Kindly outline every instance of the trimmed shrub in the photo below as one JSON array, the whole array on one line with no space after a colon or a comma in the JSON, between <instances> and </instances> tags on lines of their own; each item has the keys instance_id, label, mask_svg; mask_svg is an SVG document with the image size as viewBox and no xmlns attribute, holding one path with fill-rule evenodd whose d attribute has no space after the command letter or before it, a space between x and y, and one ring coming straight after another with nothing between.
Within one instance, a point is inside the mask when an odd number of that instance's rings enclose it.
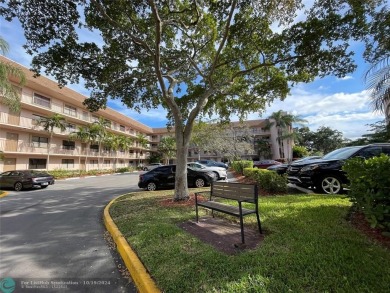
<instances>
[{"instance_id":1,"label":"trimmed shrub","mask_svg":"<svg viewBox=\"0 0 390 293\"><path fill-rule=\"evenodd\" d=\"M239 161L233 161L232 163L232 167L234 171L240 174L243 174L243 170L246 168L253 168L253 161L246 160L243 160Z\"/></svg>"},{"instance_id":2,"label":"trimmed shrub","mask_svg":"<svg viewBox=\"0 0 390 293\"><path fill-rule=\"evenodd\" d=\"M280 175L275 172L268 170L265 169L258 173L256 180L257 183L259 187L260 188L270 193L283 193L287 192L287 179L286 175Z\"/></svg>"},{"instance_id":3,"label":"trimmed shrub","mask_svg":"<svg viewBox=\"0 0 390 293\"><path fill-rule=\"evenodd\" d=\"M390 235L390 157L384 154L383 155L365 160L361 158L354 158L347 161L343 168L350 182L348 197L354 203L358 210L363 212L366 218L373 228L378 226L388 232L384 234Z\"/></svg>"},{"instance_id":4,"label":"trimmed shrub","mask_svg":"<svg viewBox=\"0 0 390 293\"><path fill-rule=\"evenodd\" d=\"M270 193L285 193L287 190L287 179L286 175L280 175L275 172L264 169L252 168L245 168L243 171L243 175L246 177L254 180L260 189Z\"/></svg>"}]
</instances>

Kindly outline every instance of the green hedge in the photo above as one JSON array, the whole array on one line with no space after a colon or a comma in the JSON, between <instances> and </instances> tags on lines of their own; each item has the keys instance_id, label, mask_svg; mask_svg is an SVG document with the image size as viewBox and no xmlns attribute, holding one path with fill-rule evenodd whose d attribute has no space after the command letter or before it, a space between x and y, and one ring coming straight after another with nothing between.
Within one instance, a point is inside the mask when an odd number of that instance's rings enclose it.
<instances>
[{"instance_id":1,"label":"green hedge","mask_svg":"<svg viewBox=\"0 0 390 293\"><path fill-rule=\"evenodd\" d=\"M94 169L96 170L90 170L87 172L83 170L70 170L58 169L49 171L48 173L52 175L54 178L59 179L69 178L83 176L89 176L107 174L112 174L117 172L119 173L130 172L134 170L134 168L130 167L122 167L124 168L119 168L115 170L111 169L104 169L100 170Z\"/></svg>"},{"instance_id":2,"label":"green hedge","mask_svg":"<svg viewBox=\"0 0 390 293\"><path fill-rule=\"evenodd\" d=\"M232 164L232 169L236 172L242 174L243 174L243 170L246 168L253 168L253 161L246 160L243 160L239 161L233 161Z\"/></svg>"},{"instance_id":3,"label":"green hedge","mask_svg":"<svg viewBox=\"0 0 390 293\"><path fill-rule=\"evenodd\" d=\"M281 176L275 172L264 169L252 168L245 168L243 171L244 176L249 178L255 180L259 188L266 191L270 193L283 193L287 191L287 179L286 175Z\"/></svg>"},{"instance_id":4,"label":"green hedge","mask_svg":"<svg viewBox=\"0 0 390 293\"><path fill-rule=\"evenodd\" d=\"M376 157L365 160L361 158L354 158L347 161L343 168L346 173L350 183L348 196L358 209L364 213L372 227L379 227L385 229L385 234L390 235L390 157L383 154L379 157Z\"/></svg>"}]
</instances>

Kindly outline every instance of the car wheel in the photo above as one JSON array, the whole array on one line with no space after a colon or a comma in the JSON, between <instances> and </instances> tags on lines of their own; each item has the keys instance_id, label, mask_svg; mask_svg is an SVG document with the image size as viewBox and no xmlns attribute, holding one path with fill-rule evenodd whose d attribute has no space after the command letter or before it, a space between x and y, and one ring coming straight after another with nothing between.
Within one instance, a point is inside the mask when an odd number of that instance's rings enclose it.
<instances>
[{"instance_id":1,"label":"car wheel","mask_svg":"<svg viewBox=\"0 0 390 293\"><path fill-rule=\"evenodd\" d=\"M146 167L143 168L144 171L148 171L148 168Z\"/></svg>"},{"instance_id":2,"label":"car wheel","mask_svg":"<svg viewBox=\"0 0 390 293\"><path fill-rule=\"evenodd\" d=\"M23 188L23 184L20 182L16 182L14 185L14 190L17 191L21 191Z\"/></svg>"},{"instance_id":3,"label":"car wheel","mask_svg":"<svg viewBox=\"0 0 390 293\"><path fill-rule=\"evenodd\" d=\"M48 185L47 185L43 186L40 187L43 189L48 187Z\"/></svg>"},{"instance_id":4,"label":"car wheel","mask_svg":"<svg viewBox=\"0 0 390 293\"><path fill-rule=\"evenodd\" d=\"M202 178L197 178L195 181L195 187L200 188L205 186L206 184L205 180Z\"/></svg>"},{"instance_id":5,"label":"car wheel","mask_svg":"<svg viewBox=\"0 0 390 293\"><path fill-rule=\"evenodd\" d=\"M322 192L328 194L337 194L341 193L343 189L341 181L337 176L331 175L326 175L322 177L321 178L317 186L318 189Z\"/></svg>"},{"instance_id":6,"label":"car wheel","mask_svg":"<svg viewBox=\"0 0 390 293\"><path fill-rule=\"evenodd\" d=\"M157 185L153 182L149 182L147 185L146 189L149 191L155 191L157 189Z\"/></svg>"},{"instance_id":7,"label":"car wheel","mask_svg":"<svg viewBox=\"0 0 390 293\"><path fill-rule=\"evenodd\" d=\"M217 180L218 180L222 179L219 177L219 173L215 171L213 172L216 176Z\"/></svg>"}]
</instances>

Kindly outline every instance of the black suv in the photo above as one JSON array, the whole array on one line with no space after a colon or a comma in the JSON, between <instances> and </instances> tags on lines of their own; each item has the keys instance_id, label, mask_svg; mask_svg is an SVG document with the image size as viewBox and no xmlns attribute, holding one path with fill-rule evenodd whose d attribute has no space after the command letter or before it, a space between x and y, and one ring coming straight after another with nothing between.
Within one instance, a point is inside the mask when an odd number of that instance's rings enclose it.
<instances>
[{"instance_id":1,"label":"black suv","mask_svg":"<svg viewBox=\"0 0 390 293\"><path fill-rule=\"evenodd\" d=\"M346 160L355 157L361 157L365 159L380 155L382 153L386 154L390 156L390 144L372 144L364 146L357 146L341 148L333 151L329 153L320 159L313 160L299 163L293 163L289 166L287 171L288 177L288 181L299 186L308 187L315 187L318 191L329 194L336 194L342 192L343 188L342 184L347 184L348 182L344 171L342 171L342 167Z\"/></svg>"},{"instance_id":2,"label":"black suv","mask_svg":"<svg viewBox=\"0 0 390 293\"><path fill-rule=\"evenodd\" d=\"M175 185L175 177L176 165L168 165L164 166L158 167L146 173L140 175L138 185L139 188L144 188L150 191L156 190L158 188L173 188ZM187 175L188 185L196 187L202 187L210 185L213 181L218 180L216 176L213 172L209 171L195 170L189 167L187 169Z\"/></svg>"}]
</instances>

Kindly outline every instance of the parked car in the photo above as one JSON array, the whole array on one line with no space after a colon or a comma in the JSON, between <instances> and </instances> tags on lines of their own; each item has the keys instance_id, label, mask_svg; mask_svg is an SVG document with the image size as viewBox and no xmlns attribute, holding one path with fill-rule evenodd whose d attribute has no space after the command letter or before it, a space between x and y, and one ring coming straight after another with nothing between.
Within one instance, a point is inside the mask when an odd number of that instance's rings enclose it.
<instances>
[{"instance_id":1,"label":"parked car","mask_svg":"<svg viewBox=\"0 0 390 293\"><path fill-rule=\"evenodd\" d=\"M198 160L197 163L200 163L207 166L212 167L210 166L218 167L222 167L226 169L228 169L228 165L222 162L218 162L213 160Z\"/></svg>"},{"instance_id":2,"label":"parked car","mask_svg":"<svg viewBox=\"0 0 390 293\"><path fill-rule=\"evenodd\" d=\"M138 187L146 189L150 191L155 190L159 188L173 188L175 185L175 177L176 165L164 165L156 168L146 173L140 175L139 178ZM188 186L199 187L209 186L212 182L217 180L216 175L210 171L196 170L189 167L187 169L187 174Z\"/></svg>"},{"instance_id":3,"label":"parked car","mask_svg":"<svg viewBox=\"0 0 390 293\"><path fill-rule=\"evenodd\" d=\"M145 171L149 171L154 169L160 166L163 166L163 164L159 163L150 163L150 164L143 167L144 172Z\"/></svg>"},{"instance_id":4,"label":"parked car","mask_svg":"<svg viewBox=\"0 0 390 293\"><path fill-rule=\"evenodd\" d=\"M265 169L271 166L277 165L281 165L282 163L278 161L274 160L263 160L259 161L254 161L253 166L257 168L264 169Z\"/></svg>"},{"instance_id":5,"label":"parked car","mask_svg":"<svg viewBox=\"0 0 390 293\"><path fill-rule=\"evenodd\" d=\"M380 155L382 152L390 156L390 144L371 144L371 145L347 147L335 150L329 153L320 159L316 159L303 162L293 162L288 168L287 173L289 182L305 187L314 187L319 191L328 194L335 194L343 192L343 184L349 184L345 172L341 169L346 160L356 157L361 157L365 159Z\"/></svg>"},{"instance_id":6,"label":"parked car","mask_svg":"<svg viewBox=\"0 0 390 293\"><path fill-rule=\"evenodd\" d=\"M7 171L0 174L0 188L13 188L16 192L21 190L35 187L46 188L50 185L53 185L55 182L54 178L49 174L45 172L36 170L16 170L12 171Z\"/></svg>"},{"instance_id":7,"label":"parked car","mask_svg":"<svg viewBox=\"0 0 390 293\"><path fill-rule=\"evenodd\" d=\"M202 170L211 171L215 173L217 177L217 180L225 180L227 177L227 172L225 168L221 167L211 166L207 166L200 163L194 162L190 162L186 164L193 169L198 170Z\"/></svg>"},{"instance_id":8,"label":"parked car","mask_svg":"<svg viewBox=\"0 0 390 293\"><path fill-rule=\"evenodd\" d=\"M281 175L285 174L290 164L278 164L267 167L267 171L268 170L274 171ZM291 163L303 163L303 162L321 158L321 156L308 156L294 161Z\"/></svg>"}]
</instances>

